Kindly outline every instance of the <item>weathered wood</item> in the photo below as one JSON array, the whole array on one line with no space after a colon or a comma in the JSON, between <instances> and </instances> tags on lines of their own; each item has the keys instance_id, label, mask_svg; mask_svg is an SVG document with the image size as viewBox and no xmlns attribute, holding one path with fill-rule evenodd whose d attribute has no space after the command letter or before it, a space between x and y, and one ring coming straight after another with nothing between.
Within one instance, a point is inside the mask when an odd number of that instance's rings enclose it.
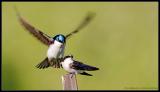
<instances>
[{"instance_id":1,"label":"weathered wood","mask_svg":"<svg viewBox=\"0 0 160 92\"><path fill-rule=\"evenodd\" d=\"M78 90L77 80L76 79L76 75L74 74L67 74L62 76L62 80L63 90Z\"/></svg>"}]
</instances>

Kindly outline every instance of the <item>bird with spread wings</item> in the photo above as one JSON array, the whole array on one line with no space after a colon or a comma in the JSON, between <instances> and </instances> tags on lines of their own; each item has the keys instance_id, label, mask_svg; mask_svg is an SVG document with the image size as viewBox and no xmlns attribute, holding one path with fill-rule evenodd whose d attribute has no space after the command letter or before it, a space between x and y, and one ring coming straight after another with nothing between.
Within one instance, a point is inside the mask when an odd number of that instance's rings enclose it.
<instances>
[{"instance_id":1,"label":"bird with spread wings","mask_svg":"<svg viewBox=\"0 0 160 92\"><path fill-rule=\"evenodd\" d=\"M54 39L46 34L40 30L36 28L30 24L25 20L23 18L20 14L16 7L15 8L15 9L17 16L19 20L19 21L24 28L33 35L35 35L33 36L42 42L42 43L48 46L50 46L50 45L55 43L53 42L57 39ZM95 15L96 14L92 12L88 12L87 16L85 18L79 26L74 30L66 35L65 35L64 39L67 40L75 34L77 33L83 28L87 25L88 25L91 20L92 20ZM60 63L55 61L56 58L57 60L56 56L54 59L49 59L49 57L48 57L44 59L41 63L36 66L41 69L42 68L46 68L50 66L51 66L55 67L60 68Z\"/></svg>"}]
</instances>

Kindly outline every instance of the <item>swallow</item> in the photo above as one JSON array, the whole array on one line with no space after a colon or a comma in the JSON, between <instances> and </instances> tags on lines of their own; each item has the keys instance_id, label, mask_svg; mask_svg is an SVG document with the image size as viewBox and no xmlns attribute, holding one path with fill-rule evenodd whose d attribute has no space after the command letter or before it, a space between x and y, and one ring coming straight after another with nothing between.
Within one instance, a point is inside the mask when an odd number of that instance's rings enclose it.
<instances>
[{"instance_id":1,"label":"swallow","mask_svg":"<svg viewBox=\"0 0 160 92\"><path fill-rule=\"evenodd\" d=\"M37 68L42 69L50 67L59 68L60 68L61 65L60 64L61 59L64 57L64 52L66 41L67 40L73 35L77 33L83 28L87 25L88 25L91 20L92 20L95 15L95 13L91 12L89 12L85 18L79 26L74 30L66 35L60 34L58 34L53 37L49 36L29 23L21 16L16 7L14 7L16 12L16 14L21 25L30 33L36 38L44 44L48 46L48 48L46 58L37 65L36 66Z\"/></svg>"},{"instance_id":2,"label":"swallow","mask_svg":"<svg viewBox=\"0 0 160 92\"><path fill-rule=\"evenodd\" d=\"M92 71L99 70L99 68L85 64L81 62L77 61L73 59L73 55L67 55L69 56L65 56L61 62L61 67L68 72L70 73L68 74L79 74L88 76L92 76L92 75L84 71Z\"/></svg>"}]
</instances>

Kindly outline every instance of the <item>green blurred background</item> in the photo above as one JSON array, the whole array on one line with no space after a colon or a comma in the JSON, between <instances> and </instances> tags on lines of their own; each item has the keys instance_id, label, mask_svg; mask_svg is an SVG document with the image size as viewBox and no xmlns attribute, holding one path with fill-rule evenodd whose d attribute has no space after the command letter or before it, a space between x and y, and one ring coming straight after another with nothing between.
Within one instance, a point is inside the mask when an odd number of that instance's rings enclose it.
<instances>
[{"instance_id":1,"label":"green blurred background","mask_svg":"<svg viewBox=\"0 0 160 92\"><path fill-rule=\"evenodd\" d=\"M37 69L35 66L45 58L48 47L44 45L27 32L23 28L19 23L16 16L13 6L16 5L22 16L31 24L40 29L47 34L51 36L54 36L59 33L66 34L74 30L80 23L84 18L88 11L96 12L96 16L93 21L78 33L68 40L65 53L66 55L73 54L75 59L83 62L87 64L93 65L99 67L100 71L88 72L94 75L91 77L81 75L77 75L79 90L110 90L145 89L158 89L158 2L60 2L25 2L21 3L17 2L2 2L2 90L62 90L61 76L68 73L62 69L56 69L50 68L43 70Z\"/></svg>"}]
</instances>

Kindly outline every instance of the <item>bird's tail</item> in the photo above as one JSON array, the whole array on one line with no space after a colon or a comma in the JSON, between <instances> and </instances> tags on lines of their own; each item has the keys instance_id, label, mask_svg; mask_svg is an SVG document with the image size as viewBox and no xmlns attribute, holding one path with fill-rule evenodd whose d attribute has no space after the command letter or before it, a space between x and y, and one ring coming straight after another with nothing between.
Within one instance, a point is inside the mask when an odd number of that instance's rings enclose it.
<instances>
[{"instance_id":1,"label":"bird's tail","mask_svg":"<svg viewBox=\"0 0 160 92\"><path fill-rule=\"evenodd\" d=\"M79 74L83 75L92 76L92 75L86 72L83 72Z\"/></svg>"},{"instance_id":2,"label":"bird's tail","mask_svg":"<svg viewBox=\"0 0 160 92\"><path fill-rule=\"evenodd\" d=\"M53 58L50 62L49 59L46 57L43 61L36 66L36 67L40 69L49 68L47 67L52 66L54 68L60 68L61 67L60 63L60 59L55 59Z\"/></svg>"},{"instance_id":3,"label":"bird's tail","mask_svg":"<svg viewBox=\"0 0 160 92\"><path fill-rule=\"evenodd\" d=\"M84 64L82 65L84 70L88 71L92 71L99 70L99 68L92 66Z\"/></svg>"},{"instance_id":4,"label":"bird's tail","mask_svg":"<svg viewBox=\"0 0 160 92\"><path fill-rule=\"evenodd\" d=\"M53 58L50 63L52 67L53 66L55 68L60 68L61 66L60 61L61 63L61 58L60 58L55 59Z\"/></svg>"},{"instance_id":5,"label":"bird's tail","mask_svg":"<svg viewBox=\"0 0 160 92\"><path fill-rule=\"evenodd\" d=\"M47 68L51 65L50 64L47 57L43 60L43 61L36 66L37 68L42 69Z\"/></svg>"}]
</instances>

